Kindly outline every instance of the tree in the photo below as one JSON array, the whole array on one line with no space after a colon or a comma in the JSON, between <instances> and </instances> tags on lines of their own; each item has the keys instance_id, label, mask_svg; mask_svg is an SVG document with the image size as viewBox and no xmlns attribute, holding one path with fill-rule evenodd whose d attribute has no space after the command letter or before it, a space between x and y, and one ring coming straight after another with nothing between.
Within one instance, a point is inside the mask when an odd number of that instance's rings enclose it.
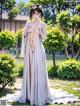
<instances>
[{"instance_id":1,"label":"tree","mask_svg":"<svg viewBox=\"0 0 80 106\"><path fill-rule=\"evenodd\" d=\"M26 3L22 1L20 1L17 5L17 6L20 11L19 13L23 15L28 15L29 11L29 7L28 3Z\"/></svg>"},{"instance_id":2,"label":"tree","mask_svg":"<svg viewBox=\"0 0 80 106\"><path fill-rule=\"evenodd\" d=\"M15 5L16 4L15 0L0 0L0 30L1 32L2 24L2 14L4 11L8 11L7 12L11 10Z\"/></svg>"},{"instance_id":3,"label":"tree","mask_svg":"<svg viewBox=\"0 0 80 106\"><path fill-rule=\"evenodd\" d=\"M80 16L80 5L79 3L76 7L76 11L78 15L79 14Z\"/></svg>"},{"instance_id":4,"label":"tree","mask_svg":"<svg viewBox=\"0 0 80 106\"><path fill-rule=\"evenodd\" d=\"M48 18L48 20L52 19L53 20L53 24L57 23L56 22L56 14L63 10L67 10L65 9L70 10L73 12L74 15L75 10L74 12L76 5L79 3L77 2L72 1L74 0L66 0L68 1L64 0L30 0L29 4L30 2L30 6L37 4L42 5L44 13L45 13L45 19ZM49 16L48 14L46 18L46 13L48 13L49 11L50 15ZM78 2L80 3L80 1ZM46 11L45 12L45 10L46 10Z\"/></svg>"},{"instance_id":5,"label":"tree","mask_svg":"<svg viewBox=\"0 0 80 106\"><path fill-rule=\"evenodd\" d=\"M65 47L66 45L67 47L65 40L66 40L66 36L65 35L57 26L53 27L51 26L48 31L48 34L46 40L45 39L44 44L45 48L50 49L48 50L52 53L53 57L53 65L55 66L56 65L55 60L55 53L56 51L60 51L64 49Z\"/></svg>"},{"instance_id":6,"label":"tree","mask_svg":"<svg viewBox=\"0 0 80 106\"><path fill-rule=\"evenodd\" d=\"M20 11L17 7L13 7L15 8L11 8L13 9L9 11L11 12L8 13L8 17L10 22L10 30L11 32L12 22L13 22L15 17L16 17L17 13L18 15Z\"/></svg>"},{"instance_id":7,"label":"tree","mask_svg":"<svg viewBox=\"0 0 80 106\"><path fill-rule=\"evenodd\" d=\"M74 56L74 44L76 35L80 32L80 16L76 14L74 15L72 15L70 11L61 11L57 16L58 23L61 28L62 32L63 30L65 34L69 36L67 37L71 36L71 47L72 53L71 58L75 57ZM80 52L80 46L78 49L78 50L76 57L75 55L76 59L78 59ZM69 54L68 53L67 48L65 48L66 57L69 58ZM68 39L66 39L66 42L68 42ZM78 42L79 42L79 41L78 40Z\"/></svg>"}]
</instances>

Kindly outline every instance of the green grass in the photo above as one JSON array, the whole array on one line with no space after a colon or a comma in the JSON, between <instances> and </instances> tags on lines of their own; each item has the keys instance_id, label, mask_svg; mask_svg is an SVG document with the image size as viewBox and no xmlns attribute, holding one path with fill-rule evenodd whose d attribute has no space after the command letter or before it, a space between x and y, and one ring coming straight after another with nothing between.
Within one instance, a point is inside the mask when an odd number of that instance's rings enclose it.
<instances>
[{"instance_id":1,"label":"green grass","mask_svg":"<svg viewBox=\"0 0 80 106\"><path fill-rule=\"evenodd\" d=\"M62 62L66 60L65 56L63 55L56 55L56 64L60 64ZM50 54L46 54L46 59L47 65L53 65L52 55ZM23 58L17 58L16 61L17 64L22 63L23 63Z\"/></svg>"},{"instance_id":2,"label":"green grass","mask_svg":"<svg viewBox=\"0 0 80 106\"><path fill-rule=\"evenodd\" d=\"M80 106L80 103L73 103L71 104L64 104L56 105L58 104L52 105L48 105L51 106Z\"/></svg>"},{"instance_id":3,"label":"green grass","mask_svg":"<svg viewBox=\"0 0 80 106\"><path fill-rule=\"evenodd\" d=\"M80 84L80 80L73 81L71 80L72 81L66 80L54 79L55 80L51 79L50 80L51 84L52 82L52 87L56 89L64 89L62 90L69 92L67 93L71 93L77 96L79 96L80 99L80 90L75 90L72 88L80 88ZM78 83L79 83L79 84L75 84Z\"/></svg>"},{"instance_id":4,"label":"green grass","mask_svg":"<svg viewBox=\"0 0 80 106\"><path fill-rule=\"evenodd\" d=\"M80 103L69 103L67 104L58 104L48 105L44 105L47 106L80 106ZM20 103L17 102L13 103L8 103L8 105L15 106L30 106L30 104L28 103Z\"/></svg>"}]
</instances>

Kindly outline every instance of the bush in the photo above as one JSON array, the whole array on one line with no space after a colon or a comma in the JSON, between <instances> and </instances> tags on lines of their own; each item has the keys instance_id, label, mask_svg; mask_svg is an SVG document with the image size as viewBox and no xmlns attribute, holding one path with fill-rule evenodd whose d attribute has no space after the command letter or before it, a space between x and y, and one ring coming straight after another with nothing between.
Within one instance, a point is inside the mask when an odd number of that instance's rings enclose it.
<instances>
[{"instance_id":1,"label":"bush","mask_svg":"<svg viewBox=\"0 0 80 106\"><path fill-rule=\"evenodd\" d=\"M20 29L19 31L18 29L17 36L18 48L22 47L21 46L22 37L22 33L23 29Z\"/></svg>"},{"instance_id":2,"label":"bush","mask_svg":"<svg viewBox=\"0 0 80 106\"><path fill-rule=\"evenodd\" d=\"M16 72L14 71L15 65L15 59L13 58L12 57L10 54L0 54L0 90L3 90L6 86L7 85L11 85L9 86L13 85L14 80L15 82Z\"/></svg>"},{"instance_id":3,"label":"bush","mask_svg":"<svg viewBox=\"0 0 80 106\"><path fill-rule=\"evenodd\" d=\"M52 67L54 66L49 65L51 66L48 66L48 75L53 78L56 77L58 77L58 72L57 74L58 66Z\"/></svg>"},{"instance_id":4,"label":"bush","mask_svg":"<svg viewBox=\"0 0 80 106\"><path fill-rule=\"evenodd\" d=\"M75 60L76 59L70 59L68 60L67 60L61 64L59 66L58 71L57 69L58 73L58 77L62 79L80 79L80 62Z\"/></svg>"},{"instance_id":5,"label":"bush","mask_svg":"<svg viewBox=\"0 0 80 106\"><path fill-rule=\"evenodd\" d=\"M23 74L24 64L18 64L16 68L17 68L18 77L19 76L23 76Z\"/></svg>"},{"instance_id":6,"label":"bush","mask_svg":"<svg viewBox=\"0 0 80 106\"><path fill-rule=\"evenodd\" d=\"M16 34L17 35L16 39L17 37L17 51L18 49L17 54L18 52L17 56L19 56L21 50L21 46L22 36L23 29L19 29L21 30L18 30Z\"/></svg>"},{"instance_id":7,"label":"bush","mask_svg":"<svg viewBox=\"0 0 80 106\"><path fill-rule=\"evenodd\" d=\"M16 37L14 33L9 31L4 31L0 32L0 49L9 50L7 49L15 48L16 42Z\"/></svg>"}]
</instances>

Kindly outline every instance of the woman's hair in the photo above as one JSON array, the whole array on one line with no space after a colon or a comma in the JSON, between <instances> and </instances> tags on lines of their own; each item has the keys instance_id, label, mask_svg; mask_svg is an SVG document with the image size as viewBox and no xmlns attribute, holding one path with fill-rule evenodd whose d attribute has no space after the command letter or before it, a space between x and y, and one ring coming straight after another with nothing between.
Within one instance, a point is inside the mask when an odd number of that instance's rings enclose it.
<instances>
[{"instance_id":1,"label":"woman's hair","mask_svg":"<svg viewBox=\"0 0 80 106\"><path fill-rule=\"evenodd\" d=\"M30 19L32 19L32 15L35 14L35 10L36 11L41 14L41 20L44 15L43 16L43 12L40 6L38 4L33 6L32 6L30 10Z\"/></svg>"}]
</instances>

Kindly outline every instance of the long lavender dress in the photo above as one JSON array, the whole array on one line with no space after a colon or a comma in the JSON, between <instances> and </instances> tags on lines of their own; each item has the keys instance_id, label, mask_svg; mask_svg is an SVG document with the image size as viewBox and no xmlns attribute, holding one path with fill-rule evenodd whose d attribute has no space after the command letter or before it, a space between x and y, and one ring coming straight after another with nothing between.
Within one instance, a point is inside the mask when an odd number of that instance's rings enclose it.
<instances>
[{"instance_id":1,"label":"long lavender dress","mask_svg":"<svg viewBox=\"0 0 80 106\"><path fill-rule=\"evenodd\" d=\"M35 104L36 105L41 106L45 104L46 103L52 103L52 97L51 95L49 82L48 78L48 74L46 62L46 55L45 50L43 44L44 41L47 35L46 24L45 22L41 22L38 29L36 31L35 25L37 24L36 22L28 21L25 25L24 30L22 36L21 54L20 56L24 57L24 65L23 80L21 90L20 97L18 101L24 103L22 102L26 102L27 99L30 100L31 105ZM34 42L34 48L35 46L34 53L32 53L32 48L30 46L30 34L35 34L33 38ZM42 36L39 35L40 31L42 31ZM26 36L26 38L23 37Z\"/></svg>"}]
</instances>

